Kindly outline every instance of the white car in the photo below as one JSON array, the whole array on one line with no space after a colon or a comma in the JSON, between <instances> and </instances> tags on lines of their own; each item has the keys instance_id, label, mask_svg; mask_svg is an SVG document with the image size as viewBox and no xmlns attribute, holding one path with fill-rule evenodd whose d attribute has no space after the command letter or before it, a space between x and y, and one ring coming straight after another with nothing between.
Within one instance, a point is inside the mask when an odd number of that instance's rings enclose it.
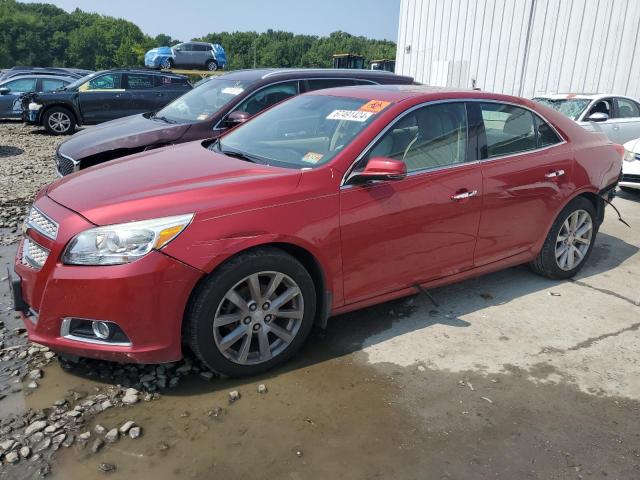
<instances>
[{"instance_id":1,"label":"white car","mask_svg":"<svg viewBox=\"0 0 640 480\"><path fill-rule=\"evenodd\" d=\"M624 143L625 152L624 157L622 178L619 184L620 188L625 191L632 191L640 194L640 138Z\"/></svg>"},{"instance_id":2,"label":"white car","mask_svg":"<svg viewBox=\"0 0 640 480\"><path fill-rule=\"evenodd\" d=\"M602 94L552 94L535 96L534 100L557 110L571 118L588 130L604 133L614 143L623 144L631 140L640 138L640 103L630 97Z\"/></svg>"}]
</instances>

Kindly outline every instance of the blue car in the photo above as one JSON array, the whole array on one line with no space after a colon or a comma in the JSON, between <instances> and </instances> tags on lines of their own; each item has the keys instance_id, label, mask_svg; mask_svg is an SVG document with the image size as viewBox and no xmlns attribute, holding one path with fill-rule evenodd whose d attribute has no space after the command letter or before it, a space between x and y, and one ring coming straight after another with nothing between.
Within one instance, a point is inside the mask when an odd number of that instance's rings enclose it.
<instances>
[{"instance_id":1,"label":"blue car","mask_svg":"<svg viewBox=\"0 0 640 480\"><path fill-rule=\"evenodd\" d=\"M214 71L225 68L227 60L225 50L221 45L202 42L184 42L171 47L160 47L149 50L145 56L145 67L156 69L186 68L205 69L210 71Z\"/></svg>"}]
</instances>

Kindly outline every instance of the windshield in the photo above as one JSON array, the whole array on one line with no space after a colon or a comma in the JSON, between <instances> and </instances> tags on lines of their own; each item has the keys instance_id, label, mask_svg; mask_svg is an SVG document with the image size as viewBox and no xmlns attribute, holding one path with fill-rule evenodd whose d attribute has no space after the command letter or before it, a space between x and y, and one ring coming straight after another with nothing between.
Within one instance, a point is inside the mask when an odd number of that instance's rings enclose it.
<instances>
[{"instance_id":1,"label":"windshield","mask_svg":"<svg viewBox=\"0 0 640 480\"><path fill-rule=\"evenodd\" d=\"M575 98L571 99L560 99L538 98L534 98L533 100L550 107L560 112L574 120L578 120L581 114L587 107L591 101L590 99L579 99Z\"/></svg>"},{"instance_id":2,"label":"windshield","mask_svg":"<svg viewBox=\"0 0 640 480\"><path fill-rule=\"evenodd\" d=\"M370 101L365 99L312 95L295 97L267 111L229 133L213 144L209 148L219 151L231 156L242 157L247 160L291 168L313 168L331 160L374 120L378 112L389 106L389 102Z\"/></svg>"},{"instance_id":3,"label":"windshield","mask_svg":"<svg viewBox=\"0 0 640 480\"><path fill-rule=\"evenodd\" d=\"M174 122L185 123L207 120L212 115L246 89L248 85L253 82L238 80L228 80L220 78L207 81L173 101L157 113L157 117L164 117Z\"/></svg>"},{"instance_id":4,"label":"windshield","mask_svg":"<svg viewBox=\"0 0 640 480\"><path fill-rule=\"evenodd\" d=\"M67 90L71 90L79 87L101 72L96 72L85 76L67 85L64 89Z\"/></svg>"}]
</instances>

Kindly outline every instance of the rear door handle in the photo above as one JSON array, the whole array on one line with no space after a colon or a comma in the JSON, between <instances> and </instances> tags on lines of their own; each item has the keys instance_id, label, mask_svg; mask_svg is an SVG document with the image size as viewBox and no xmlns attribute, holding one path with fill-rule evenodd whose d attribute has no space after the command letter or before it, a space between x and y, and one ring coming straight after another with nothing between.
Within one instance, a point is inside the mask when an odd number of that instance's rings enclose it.
<instances>
[{"instance_id":1,"label":"rear door handle","mask_svg":"<svg viewBox=\"0 0 640 480\"><path fill-rule=\"evenodd\" d=\"M551 171L544 176L547 178L554 178L562 176L565 174L565 171L561 169L560 170L552 171Z\"/></svg>"},{"instance_id":2,"label":"rear door handle","mask_svg":"<svg viewBox=\"0 0 640 480\"><path fill-rule=\"evenodd\" d=\"M470 191L463 191L455 194L451 196L452 201L453 200L461 200L476 196L478 192L476 191L478 190L474 190Z\"/></svg>"}]
</instances>

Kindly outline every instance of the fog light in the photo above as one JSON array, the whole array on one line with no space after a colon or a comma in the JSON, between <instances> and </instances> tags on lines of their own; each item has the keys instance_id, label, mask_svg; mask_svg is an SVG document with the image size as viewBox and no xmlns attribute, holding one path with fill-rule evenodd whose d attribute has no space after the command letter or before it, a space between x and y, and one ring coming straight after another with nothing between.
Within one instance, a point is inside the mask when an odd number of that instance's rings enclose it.
<instances>
[{"instance_id":1,"label":"fog light","mask_svg":"<svg viewBox=\"0 0 640 480\"><path fill-rule=\"evenodd\" d=\"M92 321L92 329L95 336L101 340L105 340L109 338L111 332L109 324L107 322L99 321Z\"/></svg>"}]
</instances>

